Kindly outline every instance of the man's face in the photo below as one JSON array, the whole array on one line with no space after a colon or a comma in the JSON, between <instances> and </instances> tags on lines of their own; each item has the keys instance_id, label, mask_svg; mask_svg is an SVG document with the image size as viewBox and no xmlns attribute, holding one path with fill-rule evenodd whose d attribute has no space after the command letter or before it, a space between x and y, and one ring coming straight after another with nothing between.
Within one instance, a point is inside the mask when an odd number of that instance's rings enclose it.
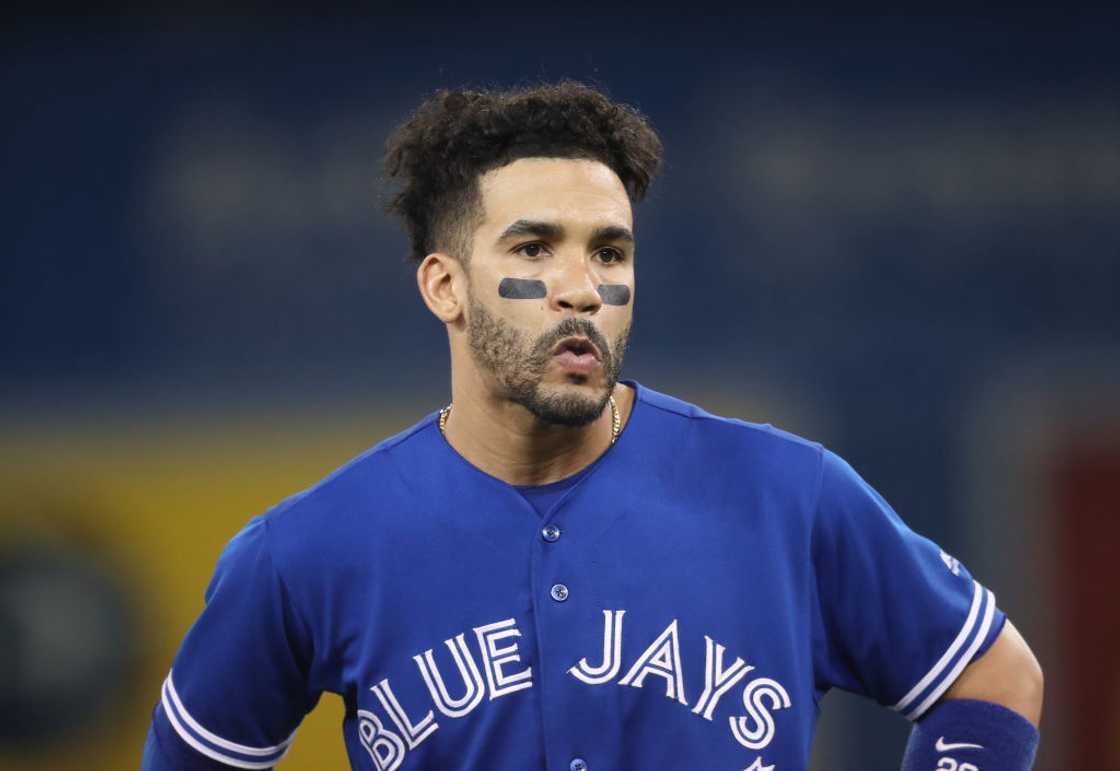
<instances>
[{"instance_id":1,"label":"man's face","mask_svg":"<svg viewBox=\"0 0 1120 771\"><path fill-rule=\"evenodd\" d=\"M526 157L484 174L479 183L485 220L475 231L469 268L468 336L471 352L482 373L503 396L521 405L546 422L565 425L584 425L599 417L621 371L633 310L634 287L632 213L629 198L616 173L597 161Z\"/></svg>"}]
</instances>

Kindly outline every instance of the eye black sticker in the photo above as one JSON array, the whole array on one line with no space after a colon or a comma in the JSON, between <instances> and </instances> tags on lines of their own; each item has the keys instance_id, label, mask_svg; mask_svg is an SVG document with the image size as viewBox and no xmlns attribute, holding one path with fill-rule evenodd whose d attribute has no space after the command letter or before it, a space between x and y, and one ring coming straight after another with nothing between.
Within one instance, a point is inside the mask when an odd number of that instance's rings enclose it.
<instances>
[{"instance_id":1,"label":"eye black sticker","mask_svg":"<svg viewBox=\"0 0 1120 771\"><path fill-rule=\"evenodd\" d=\"M625 285L609 284L598 285L597 290L602 300L605 304L612 305L623 306L629 303L631 298L631 292L629 287Z\"/></svg>"},{"instance_id":2,"label":"eye black sticker","mask_svg":"<svg viewBox=\"0 0 1120 771\"><path fill-rule=\"evenodd\" d=\"M498 291L501 297L509 299L540 299L547 296L547 288L544 282L539 280L511 278L506 277L501 280Z\"/></svg>"}]
</instances>

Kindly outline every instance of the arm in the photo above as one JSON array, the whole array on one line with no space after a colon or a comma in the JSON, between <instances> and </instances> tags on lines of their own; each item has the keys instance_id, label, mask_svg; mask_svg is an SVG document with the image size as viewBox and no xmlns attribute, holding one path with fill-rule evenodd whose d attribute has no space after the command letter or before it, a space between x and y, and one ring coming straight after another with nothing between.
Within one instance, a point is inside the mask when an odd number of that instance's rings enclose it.
<instances>
[{"instance_id":1,"label":"arm","mask_svg":"<svg viewBox=\"0 0 1120 771\"><path fill-rule=\"evenodd\" d=\"M1038 727L1041 715L1043 692L1043 676L1038 662L1018 631L1008 620L997 638L985 654L968 665L942 698L916 725L911 735L902 764L903 771L934 768L949 771L975 771L990 768L1026 771L1032 766L1039 738Z\"/></svg>"},{"instance_id":2,"label":"arm","mask_svg":"<svg viewBox=\"0 0 1120 771\"><path fill-rule=\"evenodd\" d=\"M153 712L153 717L144 747L141 763L141 771L230 771L231 767L205 757L192 750L182 743L171 731L162 712L162 708L158 706Z\"/></svg>"},{"instance_id":3,"label":"arm","mask_svg":"<svg viewBox=\"0 0 1120 771\"><path fill-rule=\"evenodd\" d=\"M142 767L146 771L228 771L231 767L265 771L278 763L289 750L295 728L319 698L308 682L311 652L310 633L297 613L273 560L265 517L253 519L224 549L207 592L205 608L185 636L161 690L161 697L155 708Z\"/></svg>"},{"instance_id":4,"label":"arm","mask_svg":"<svg viewBox=\"0 0 1120 771\"><path fill-rule=\"evenodd\" d=\"M1041 667L1026 642L1008 619L997 639L986 653L967 667L945 694L944 699L973 699L998 704L1016 712L1038 729L1040 723L1044 685Z\"/></svg>"},{"instance_id":5,"label":"arm","mask_svg":"<svg viewBox=\"0 0 1120 771\"><path fill-rule=\"evenodd\" d=\"M827 450L823 457L818 509L813 536L820 608L820 628L813 633L822 641L815 653L814 666L822 683L871 697L915 722L903 767L906 771L1027 771L1038 743L1037 721L1041 710L1041 673L1033 655L996 604L994 594L977 582L965 568L936 544L909 529L893 509L847 464Z\"/></svg>"}]
</instances>

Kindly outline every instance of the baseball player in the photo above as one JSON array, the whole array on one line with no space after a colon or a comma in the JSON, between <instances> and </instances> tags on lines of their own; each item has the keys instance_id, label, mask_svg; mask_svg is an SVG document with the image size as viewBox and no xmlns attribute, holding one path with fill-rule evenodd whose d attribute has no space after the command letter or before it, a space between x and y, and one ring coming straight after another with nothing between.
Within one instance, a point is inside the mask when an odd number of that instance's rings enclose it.
<instances>
[{"instance_id":1,"label":"baseball player","mask_svg":"<svg viewBox=\"0 0 1120 771\"><path fill-rule=\"evenodd\" d=\"M916 723L901 767L910 771L989 771L1030 768L1037 747L1043 683L1037 661L992 596L957 560L907 527L884 499L835 453L772 427L728 419L620 377L635 301L636 256L632 205L643 198L660 164L661 142L641 114L580 83L564 82L508 92L437 92L398 129L388 144L387 170L403 187L391 205L409 227L420 297L447 329L451 356L452 402L248 523L229 543L218 562L202 613L186 635L163 684L145 749L144 771L271 768L285 757L299 723L326 691L344 700L343 740L355 771L543 770L556 771L788 771L806 768L821 698L832 687L863 694Z\"/></svg>"}]
</instances>

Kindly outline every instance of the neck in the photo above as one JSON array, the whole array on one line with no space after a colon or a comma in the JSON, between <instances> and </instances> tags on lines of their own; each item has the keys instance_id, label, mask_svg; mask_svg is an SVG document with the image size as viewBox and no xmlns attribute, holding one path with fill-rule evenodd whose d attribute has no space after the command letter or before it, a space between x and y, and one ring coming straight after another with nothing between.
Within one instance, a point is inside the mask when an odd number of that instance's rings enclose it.
<instances>
[{"instance_id":1,"label":"neck","mask_svg":"<svg viewBox=\"0 0 1120 771\"><path fill-rule=\"evenodd\" d=\"M477 468L512 485L539 485L561 480L587 466L610 447L612 436L612 410L607 406L599 417L585 426L573 427L555 425L542 421L522 406L492 395L486 388L472 387L480 384L464 382L452 374L453 409L447 419L445 437L452 447ZM629 387L617 383L613 393L623 426L632 408L634 393Z\"/></svg>"}]
</instances>

